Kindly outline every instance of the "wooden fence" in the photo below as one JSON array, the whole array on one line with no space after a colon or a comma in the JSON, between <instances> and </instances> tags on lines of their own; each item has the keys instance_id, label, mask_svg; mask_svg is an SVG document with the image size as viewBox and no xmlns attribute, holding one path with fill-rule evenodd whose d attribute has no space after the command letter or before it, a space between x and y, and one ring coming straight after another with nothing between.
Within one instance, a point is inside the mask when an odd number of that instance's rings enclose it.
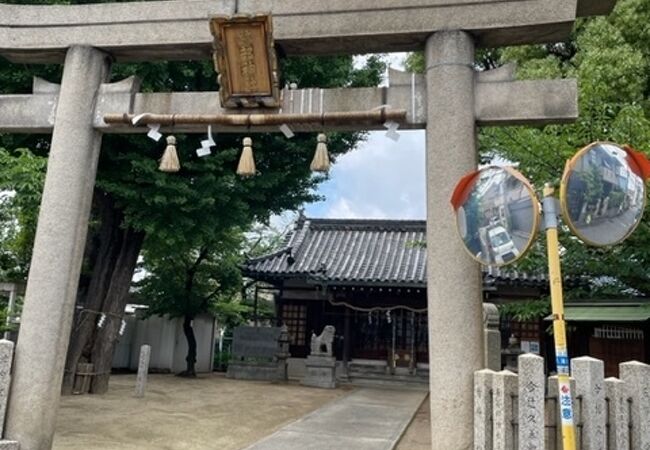
<instances>
[{"instance_id":1,"label":"wooden fence","mask_svg":"<svg viewBox=\"0 0 650 450\"><path fill-rule=\"evenodd\" d=\"M562 450L561 428L557 400L557 377L545 377L543 359L537 355L527 354L520 356L518 362L518 375L508 371L495 372L487 369L476 372L474 386L475 450ZM604 366L603 361L589 357L574 358L571 364L573 401L578 445L578 450L650 450L650 365L634 361L620 364L620 378L604 378Z\"/></svg>"}]
</instances>

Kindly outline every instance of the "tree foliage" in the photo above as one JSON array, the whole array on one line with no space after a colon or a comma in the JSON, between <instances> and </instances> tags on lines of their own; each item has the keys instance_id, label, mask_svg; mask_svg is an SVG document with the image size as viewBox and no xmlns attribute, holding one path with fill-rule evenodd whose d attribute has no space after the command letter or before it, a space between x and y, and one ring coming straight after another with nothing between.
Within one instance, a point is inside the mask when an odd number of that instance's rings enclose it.
<instances>
[{"instance_id":1,"label":"tree foliage","mask_svg":"<svg viewBox=\"0 0 650 450\"><path fill-rule=\"evenodd\" d=\"M209 311L216 315L220 314L220 303L229 302L239 293L241 286L241 273L239 267L241 260L239 249L242 238L241 233L229 229L219 241L207 242L200 247L184 253L179 252L163 255L153 255L151 251L144 251L144 266L148 272L144 279L138 283L138 296L148 303L150 314L167 315L171 317L197 316ZM229 310L224 313L230 314Z\"/></svg>"},{"instance_id":2,"label":"tree foliage","mask_svg":"<svg viewBox=\"0 0 650 450\"><path fill-rule=\"evenodd\" d=\"M518 66L517 74L520 79L573 77L579 79L579 118L574 124L537 127L518 127L484 128L480 134L480 149L484 160L499 156L519 163L520 170L538 187L549 181L557 181L567 160L581 147L595 140L603 140L629 144L638 149L650 154L650 80L648 76L650 65L650 49L647 27L636 27L650 20L650 0L621 0L610 17L584 20L578 23L569 41L548 46L528 46L504 49L501 55L501 62L516 62ZM646 213L640 226L627 241L614 247L603 249L588 248L564 227L561 234L563 270L567 276L587 276L591 281L590 287L576 290L570 294L576 296L599 297L623 297L633 295L650 295L650 275L645 268L650 262L650 215ZM543 267L545 250L543 240L539 240L529 266Z\"/></svg>"},{"instance_id":3,"label":"tree foliage","mask_svg":"<svg viewBox=\"0 0 650 450\"><path fill-rule=\"evenodd\" d=\"M567 125L492 127L481 128L479 134L479 158L482 163L490 162L496 157L514 162L539 190L547 182L558 183L567 160L580 148L596 140L626 143L650 155L650 32L647 26L650 20L650 0L619 0L613 13L608 17L599 17L579 20L567 42L494 49L482 49L477 52L476 70L485 70L508 63L516 63L518 79L577 78L579 83L579 118L575 123ZM567 227L562 227L561 234L563 272L570 277L585 277L591 281L589 288L582 287L568 292L569 297L626 297L632 295L650 296L650 273L646 268L650 263L650 214L646 213L638 229L622 244L606 249L589 248L572 235ZM539 238L529 256L517 264L517 269L527 271L545 271L546 249L543 238ZM414 53L407 58L406 65L409 70L423 72L426 64L421 53Z\"/></svg>"},{"instance_id":4,"label":"tree foliage","mask_svg":"<svg viewBox=\"0 0 650 450\"><path fill-rule=\"evenodd\" d=\"M25 149L19 149L12 153L0 148L0 280L23 281L27 276L36 226L38 207L40 201L45 171L46 159L36 155Z\"/></svg>"},{"instance_id":5,"label":"tree foliage","mask_svg":"<svg viewBox=\"0 0 650 450\"><path fill-rule=\"evenodd\" d=\"M315 133L299 133L290 141L277 134L254 136L255 159L260 176L242 180L235 173L243 136L217 134L217 147L212 156L200 158L194 153L204 136L177 136L182 168L178 174L162 174L156 168L164 147L163 141L157 144L143 136L104 135L98 170L90 230L77 303L88 313L78 316L73 329L64 385L69 387L78 361L93 362L97 373L108 373L115 341L118 337L119 321L111 321L100 330L95 327L96 320L87 320L88 314L107 313L111 318L122 313L139 253L143 252L152 277L147 282L158 312L189 317L195 313L196 300L206 295L202 288L214 287L222 289L212 299L229 298L230 284L219 278L228 274L231 282L234 253L229 235L245 229L253 222L265 222L272 215L316 199L314 189L325 177L310 174L309 165L316 144ZM368 58L364 67L355 67L352 56L330 57L282 58L281 63L282 84L296 82L301 87L376 86L380 81L385 66L379 57ZM211 61L182 61L115 65L112 70L112 82L134 75L143 80L142 91L216 91L218 87ZM10 210L2 205L3 223L15 224L13 235L2 241L2 249L18 262L5 264L16 268L22 277L26 276L38 201L17 215L18 209ZM3 93L30 93L32 75L41 76L52 82L60 82L61 66L16 66L0 60L0 85ZM21 152L44 163L49 147L49 138L41 136L4 136L0 137L5 156L20 165ZM329 137L329 149L333 158L351 149L364 135L359 133L331 133ZM193 259L206 247L210 250L197 269L191 293L181 298L179 293L183 291L182 277L166 276L192 266ZM20 244L26 253L19 259L8 243L22 233ZM98 375L91 390L105 392L108 376ZM9 173L7 182L0 187L16 191L15 199L23 196L11 185L16 174ZM90 3L85 1L42 0L31 3ZM224 312L236 313L239 306L224 302ZM163 294L163 289L178 295Z\"/></svg>"},{"instance_id":6,"label":"tree foliage","mask_svg":"<svg viewBox=\"0 0 650 450\"><path fill-rule=\"evenodd\" d=\"M550 300L547 298L542 299L534 299L505 303L498 305L499 312L501 316L524 322L529 321L535 321L551 312Z\"/></svg>"}]
</instances>

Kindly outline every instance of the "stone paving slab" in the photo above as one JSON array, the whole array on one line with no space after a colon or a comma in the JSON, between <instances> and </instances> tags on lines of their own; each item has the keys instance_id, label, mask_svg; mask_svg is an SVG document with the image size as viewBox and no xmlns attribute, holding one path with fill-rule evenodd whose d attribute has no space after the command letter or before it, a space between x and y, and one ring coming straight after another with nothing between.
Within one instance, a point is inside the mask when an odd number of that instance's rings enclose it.
<instances>
[{"instance_id":1,"label":"stone paving slab","mask_svg":"<svg viewBox=\"0 0 650 450\"><path fill-rule=\"evenodd\" d=\"M392 450L395 446L428 393L419 391L399 390L360 389L342 398L335 400L245 449L248 450L329 450L333 448L343 448L347 450Z\"/></svg>"}]
</instances>

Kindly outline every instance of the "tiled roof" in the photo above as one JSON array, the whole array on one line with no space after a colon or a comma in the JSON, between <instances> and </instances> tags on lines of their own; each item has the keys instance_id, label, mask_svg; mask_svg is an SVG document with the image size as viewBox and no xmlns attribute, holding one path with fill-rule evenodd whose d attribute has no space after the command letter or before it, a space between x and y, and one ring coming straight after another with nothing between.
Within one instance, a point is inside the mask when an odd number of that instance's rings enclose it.
<instances>
[{"instance_id":1,"label":"tiled roof","mask_svg":"<svg viewBox=\"0 0 650 450\"><path fill-rule=\"evenodd\" d=\"M426 233L426 221L326 219L312 219L300 217L293 231L288 237L284 247L274 253L246 261L243 267L244 274L252 278L265 280L293 278L302 278L325 281L329 284L372 284L394 286L426 287L426 249L424 245ZM495 268L486 268L484 279L487 285L500 283L541 286L547 283L547 276L523 274L513 271L508 272Z\"/></svg>"}]
</instances>

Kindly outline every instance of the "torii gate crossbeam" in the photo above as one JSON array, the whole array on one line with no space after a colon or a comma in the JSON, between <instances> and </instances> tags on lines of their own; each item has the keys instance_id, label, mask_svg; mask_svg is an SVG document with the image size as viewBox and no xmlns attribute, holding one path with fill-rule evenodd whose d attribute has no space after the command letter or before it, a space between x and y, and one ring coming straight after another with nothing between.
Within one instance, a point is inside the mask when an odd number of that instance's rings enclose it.
<instances>
[{"instance_id":1,"label":"torii gate crossbeam","mask_svg":"<svg viewBox=\"0 0 650 450\"><path fill-rule=\"evenodd\" d=\"M356 54L422 50L430 34L436 31L459 29L469 32L478 45L484 47L559 41L567 38L576 17L605 14L612 10L615 0L373 0L330 0L326 2L294 0L173 0L163 1L64 6L0 5L0 54L15 62L62 62L68 48L74 45L86 45L105 50L119 61L209 59L212 47L212 37L205 22L209 14L233 15L238 13L269 12L273 15L275 41L282 51L288 54Z\"/></svg>"},{"instance_id":2,"label":"torii gate crossbeam","mask_svg":"<svg viewBox=\"0 0 650 450\"><path fill-rule=\"evenodd\" d=\"M479 125L516 125L571 122L577 118L577 82L571 79L513 81L512 67L506 67L476 74L474 115ZM282 110L286 112L334 112L360 110L367 111L386 105L407 111L407 121L401 125L401 129L425 129L427 122L427 95L424 76L406 74L390 69L389 77L390 88L348 88L326 89L312 89L284 90ZM101 119L107 113L154 114L188 114L215 115L229 112L218 104L218 92L139 93L139 80L131 78L115 83L101 84L93 116L93 126L104 134L146 133L149 129L125 124L108 125ZM0 132L36 134L52 132L60 96L60 86L35 77L33 85L33 94L0 95ZM205 125L177 125L172 128L162 127L162 131L180 133L205 133ZM241 133L241 127L214 126L214 131ZM338 125L335 131L359 131L359 125ZM251 132L278 132L277 127L254 127ZM293 131L315 131L314 126L294 125ZM364 130L385 130L382 124L367 126Z\"/></svg>"},{"instance_id":3,"label":"torii gate crossbeam","mask_svg":"<svg viewBox=\"0 0 650 450\"><path fill-rule=\"evenodd\" d=\"M34 96L0 96L0 131L54 133L16 353L7 420L7 436L26 450L50 449L54 430L64 361L67 348L102 133L135 131L102 125L101 114L139 111L164 114L183 112L169 106L187 107L189 95L207 110L215 110L205 94L138 94L133 85L105 85L111 60L209 59L212 39L208 29L207 15L268 12L273 15L276 43L285 54L333 54L425 49L427 74L411 88L403 83L383 91L362 91L325 92L328 108L349 108L346 97L355 98L366 107L381 106L389 96L393 105L410 111L405 128L427 128L427 217L430 378L433 448L440 450L473 449L473 373L483 366L481 288L478 267L465 253L456 235L453 215L445 213L453 187L460 176L476 167L476 124L491 124L560 122L575 119L577 98L575 82L513 82L473 72L474 47L558 41L567 38L576 17L609 13L616 0L375 0L370 8L367 0L333 0L326 2L298 0L176 0L66 6L0 5L0 55L16 62L44 63L65 61L62 86L35 89ZM418 105L411 101L414 89Z\"/></svg>"}]
</instances>

